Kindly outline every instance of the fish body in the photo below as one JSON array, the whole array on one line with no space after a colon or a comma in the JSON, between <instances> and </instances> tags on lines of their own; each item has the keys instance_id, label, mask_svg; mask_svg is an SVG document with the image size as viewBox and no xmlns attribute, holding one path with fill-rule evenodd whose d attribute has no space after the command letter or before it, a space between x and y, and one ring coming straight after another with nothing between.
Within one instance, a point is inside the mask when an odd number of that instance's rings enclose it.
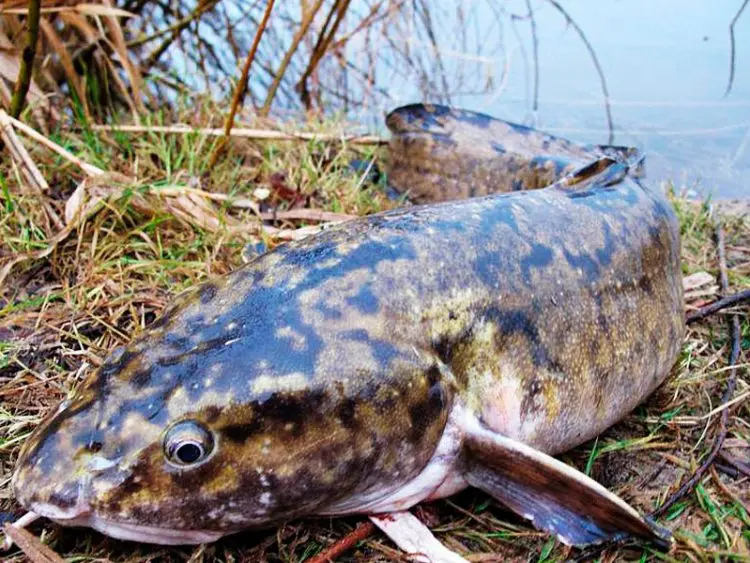
<instances>
[{"instance_id":1,"label":"fish body","mask_svg":"<svg viewBox=\"0 0 750 563\"><path fill-rule=\"evenodd\" d=\"M16 497L27 508L64 524L91 526L115 537L160 543L200 543L250 527L268 527L299 516L400 512L424 500L448 496L470 485L482 488L542 528L577 546L624 534L664 540L663 533L597 484L550 457L590 439L627 414L665 379L679 351L684 331L679 229L668 201L630 175L629 157L623 151L581 147L476 114L422 105L397 109L387 120L394 133L392 184L420 189L417 199L453 200L395 210L348 222L261 255L228 276L202 284L181 295L146 332L115 353L26 442L13 479ZM456 156L455 165L468 166L460 175L437 171L432 179L422 166L430 151L464 148L467 144L450 130L458 122L486 140L504 126L510 131L484 160L495 172ZM494 177L504 177L499 194L455 200L489 190ZM507 179L517 167L522 189ZM474 194L465 193L458 184L476 186ZM530 160L544 172L529 174ZM410 150L426 156L409 160ZM555 156L545 165L540 153Z\"/></svg>"}]
</instances>

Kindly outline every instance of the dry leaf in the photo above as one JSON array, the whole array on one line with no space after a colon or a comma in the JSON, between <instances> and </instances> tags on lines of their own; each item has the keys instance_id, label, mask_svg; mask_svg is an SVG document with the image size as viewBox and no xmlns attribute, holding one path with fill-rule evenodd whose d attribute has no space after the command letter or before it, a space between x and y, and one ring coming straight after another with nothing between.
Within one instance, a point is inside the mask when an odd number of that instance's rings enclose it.
<instances>
[{"instance_id":1,"label":"dry leaf","mask_svg":"<svg viewBox=\"0 0 750 563\"><path fill-rule=\"evenodd\" d=\"M698 272L683 278L683 286L685 291L690 291L708 284L714 282L715 280L714 276L706 272Z\"/></svg>"},{"instance_id":2,"label":"dry leaf","mask_svg":"<svg viewBox=\"0 0 750 563\"><path fill-rule=\"evenodd\" d=\"M106 16L115 17L136 18L140 17L136 14L119 8L100 4L92 4L84 3L75 5L75 10L85 15Z\"/></svg>"},{"instance_id":3,"label":"dry leaf","mask_svg":"<svg viewBox=\"0 0 750 563\"><path fill-rule=\"evenodd\" d=\"M65 220L67 226L74 221L83 208L84 200L85 202L87 180L85 178L77 187L73 193L66 202L65 207Z\"/></svg>"}]
</instances>

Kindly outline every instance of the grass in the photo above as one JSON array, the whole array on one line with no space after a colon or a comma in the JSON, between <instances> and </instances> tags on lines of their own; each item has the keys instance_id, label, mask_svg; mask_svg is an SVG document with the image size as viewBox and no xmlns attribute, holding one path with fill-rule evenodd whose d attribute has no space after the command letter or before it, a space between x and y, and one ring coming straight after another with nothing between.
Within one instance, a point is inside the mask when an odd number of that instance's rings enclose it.
<instances>
[{"instance_id":1,"label":"grass","mask_svg":"<svg viewBox=\"0 0 750 563\"><path fill-rule=\"evenodd\" d=\"M8 485L20 445L48 409L69 393L116 346L126 343L133 333L149 325L174 294L212 275L227 273L241 264L244 245L261 243L271 248L307 224L301 220L266 221L267 229L261 230L257 212L304 208L361 216L400 204L387 197L383 178L352 161L382 163L386 153L375 147L356 147L327 142L280 142L235 140L226 156L211 171L205 167L216 139L195 134L128 134L93 131L85 127L54 131L50 138L80 158L107 171L106 176L85 179L88 198L102 197L99 211L78 219L68 236L59 241L47 257L16 263L0 289L0 510L6 520L20 515ZM716 407L728 375L729 333L723 314L690 327L680 358L667 382L643 405L602 436L564 455L563 459L587 473L645 513L654 510L705 457L716 433L718 415L704 417ZM724 457L691 493L672 507L659 522L673 530L678 544L668 555L637 545L613 546L590 556L597 561L750 561L750 481L733 467L730 459L750 459L750 400L732 407ZM239 534L208 546L167 548L114 541L91 531L63 529L44 521L30 528L67 561L74 561L304 561L352 530L362 518L293 521L277 530ZM559 561L582 556L532 528L478 491L467 491L452 498L415 509L442 542L472 561ZM43 199L60 217L85 176L78 168L38 144L26 143L31 157L51 187L45 194L31 191L9 158L0 163L0 267L17 254L44 252L59 229L40 203ZM704 271L716 276L719 268L708 207L674 197L683 235L683 273L688 275ZM736 218L726 223L730 280L734 291L750 286L750 228ZM341 561L402 560L402 556L386 538L376 534L341 557ZM220 113L207 102L176 116L154 115L146 122L156 124L177 119L195 126L220 126ZM747 365L750 330L746 307L742 318L743 352L735 398L750 389ZM339 121L306 124L306 130L336 133L347 127ZM691 306L715 297L716 287L704 287L688 295ZM9 563L24 560L15 550L3 556ZM240 199L251 202L252 208L232 204ZM205 194L225 194L229 199L212 199Z\"/></svg>"}]
</instances>

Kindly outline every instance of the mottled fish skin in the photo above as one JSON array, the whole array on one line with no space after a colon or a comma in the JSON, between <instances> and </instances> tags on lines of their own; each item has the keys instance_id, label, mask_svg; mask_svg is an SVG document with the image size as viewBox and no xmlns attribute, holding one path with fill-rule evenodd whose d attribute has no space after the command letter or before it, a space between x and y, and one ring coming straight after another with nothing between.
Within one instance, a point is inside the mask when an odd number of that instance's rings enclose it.
<instances>
[{"instance_id":1,"label":"mottled fish skin","mask_svg":"<svg viewBox=\"0 0 750 563\"><path fill-rule=\"evenodd\" d=\"M399 192L406 193L412 201L419 203L454 200L500 193L537 189L551 185L588 163L606 156L631 163L628 172L631 177L643 176L643 171L637 150L630 147L589 145L585 146L526 127L467 110L427 104L412 104L396 109L387 116L386 123L391 132L388 177L388 184Z\"/></svg>"},{"instance_id":2,"label":"mottled fish skin","mask_svg":"<svg viewBox=\"0 0 750 563\"><path fill-rule=\"evenodd\" d=\"M680 349L684 328L678 223L666 198L627 175L627 164L603 157L587 174L563 178L567 163L553 174L559 186L397 210L352 221L262 255L228 276L199 286L181 295L164 315L127 348L116 351L61 410L52 414L25 444L13 482L17 499L26 506L55 505L63 511L85 500L93 513L112 521L169 528L229 532L306 515L320 514L350 498L388 495L416 477L436 450L452 408L459 403L490 428L548 453L562 452L598 434L634 408L666 377ZM182 420L196 420L210 430L216 443L211 456L196 467L181 469L165 461L162 444L166 430ZM558 148L562 161L590 162L590 148ZM417 136L430 125L422 116L412 124ZM490 181L475 190L490 190Z\"/></svg>"}]
</instances>

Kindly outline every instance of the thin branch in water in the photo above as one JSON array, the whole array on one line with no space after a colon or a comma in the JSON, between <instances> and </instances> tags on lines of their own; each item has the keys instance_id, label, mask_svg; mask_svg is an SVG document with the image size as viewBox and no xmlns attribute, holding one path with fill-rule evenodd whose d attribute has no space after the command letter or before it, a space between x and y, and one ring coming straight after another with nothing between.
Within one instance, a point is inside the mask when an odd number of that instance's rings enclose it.
<instances>
[{"instance_id":1,"label":"thin branch in water","mask_svg":"<svg viewBox=\"0 0 750 563\"><path fill-rule=\"evenodd\" d=\"M39 32L40 10L41 0L29 0L27 20L27 43L23 50L20 67L9 110L11 117L18 118L24 106L27 94L30 87L33 65L35 58Z\"/></svg>"},{"instance_id":2,"label":"thin branch in water","mask_svg":"<svg viewBox=\"0 0 750 563\"><path fill-rule=\"evenodd\" d=\"M265 11L261 20L244 64L240 79L235 88L234 94L229 113L226 118L224 128L224 134L220 139L215 148L209 160L208 169L213 168L216 164L225 147L231 131L238 108L242 103L247 90L249 71L256 54L260 40L264 32L272 10L275 0L268 0Z\"/></svg>"},{"instance_id":3,"label":"thin branch in water","mask_svg":"<svg viewBox=\"0 0 750 563\"><path fill-rule=\"evenodd\" d=\"M744 1L730 23L729 29L730 41L730 69L727 87L724 94L725 97L731 92L733 85L735 74L735 40L734 27L739 18L750 1L750 0L744 0Z\"/></svg>"},{"instance_id":4,"label":"thin branch in water","mask_svg":"<svg viewBox=\"0 0 750 563\"><path fill-rule=\"evenodd\" d=\"M694 311L692 311L686 315L686 324L690 324L731 306L750 300L750 288L714 301Z\"/></svg>"},{"instance_id":5,"label":"thin branch in water","mask_svg":"<svg viewBox=\"0 0 750 563\"><path fill-rule=\"evenodd\" d=\"M446 70L437 41L430 9L423 1L415 2L415 15L419 16L422 22L423 28L426 33L431 45L437 68L439 72L442 84L443 94L440 100L443 103L450 104L450 90L447 77Z\"/></svg>"},{"instance_id":6,"label":"thin branch in water","mask_svg":"<svg viewBox=\"0 0 750 563\"><path fill-rule=\"evenodd\" d=\"M605 77L597 56L591 44L583 31L565 9L555 0L548 0L563 16L571 27L576 31L586 47L592 59L600 79L602 89L604 96L605 107L607 122L609 132L608 143L612 144L614 140L614 129L610 104L610 97Z\"/></svg>"},{"instance_id":7,"label":"thin branch in water","mask_svg":"<svg viewBox=\"0 0 750 563\"><path fill-rule=\"evenodd\" d=\"M723 444L726 437L729 417L729 408L724 408L721 413L718 432L709 453L703 462L687 481L657 509L651 515L657 517L662 515L679 500L691 491L704 476L721 450ZM736 366L738 362L741 349L741 337L739 316L735 314L730 317L731 337L731 349L729 362L730 374L727 380L726 388L721 399L721 404L725 405L730 401L736 386L737 370ZM724 230L719 223L717 230L717 241L722 292L726 294L729 288L727 271Z\"/></svg>"},{"instance_id":8,"label":"thin branch in water","mask_svg":"<svg viewBox=\"0 0 750 563\"><path fill-rule=\"evenodd\" d=\"M534 71L534 94L532 111L536 114L538 110L539 92L539 68L538 45L538 39L536 27L536 22L530 0L526 0L531 29L533 49Z\"/></svg>"}]
</instances>

